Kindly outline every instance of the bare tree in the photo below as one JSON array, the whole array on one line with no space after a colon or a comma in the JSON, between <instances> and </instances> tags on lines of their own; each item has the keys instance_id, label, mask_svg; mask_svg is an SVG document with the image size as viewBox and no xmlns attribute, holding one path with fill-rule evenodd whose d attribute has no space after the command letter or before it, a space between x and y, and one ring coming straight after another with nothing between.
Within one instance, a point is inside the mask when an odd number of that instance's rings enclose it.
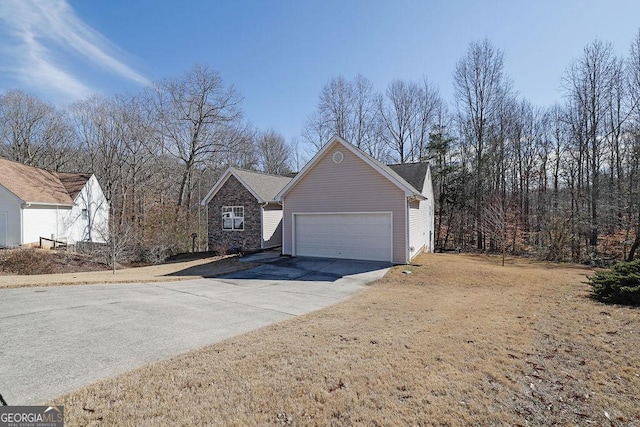
<instances>
[{"instance_id":1,"label":"bare tree","mask_svg":"<svg viewBox=\"0 0 640 427\"><path fill-rule=\"evenodd\" d=\"M629 131L628 166L628 173L627 178L629 183L628 187L627 202L629 209L629 228L635 228L635 237L632 242L627 258L628 261L633 260L637 251L640 246L640 190L637 183L640 178L640 31L639 29L631 45L629 57L627 63L628 100L631 114L628 127Z\"/></svg>"},{"instance_id":2,"label":"bare tree","mask_svg":"<svg viewBox=\"0 0 640 427\"><path fill-rule=\"evenodd\" d=\"M572 125L574 136L578 142L577 151L577 159L579 163L580 177L580 187L585 190L589 206L590 223L589 238L589 244L594 252L597 248L599 231L599 215L598 205L600 197L601 173L604 137L608 135L608 131L605 127L606 118L610 111L609 95L612 90L613 81L616 71L620 64L614 56L612 45L597 40L585 47L583 57L573 63L567 72L565 79L565 92L573 112L572 116L573 120Z\"/></svg>"},{"instance_id":3,"label":"bare tree","mask_svg":"<svg viewBox=\"0 0 640 427\"><path fill-rule=\"evenodd\" d=\"M351 84L352 88L352 105L351 130L349 135L347 136L352 143L362 150L375 157L381 150L381 141L376 128L378 111L376 104L376 95L372 83L365 77L361 75L357 75Z\"/></svg>"},{"instance_id":4,"label":"bare tree","mask_svg":"<svg viewBox=\"0 0 640 427\"><path fill-rule=\"evenodd\" d=\"M16 161L29 165L55 170L62 169L72 159L71 146L73 142L70 126L63 112L59 111L53 106L44 102L32 95L19 90L11 90L0 96L0 151L6 156Z\"/></svg>"},{"instance_id":5,"label":"bare tree","mask_svg":"<svg viewBox=\"0 0 640 427\"><path fill-rule=\"evenodd\" d=\"M252 126L246 123L238 123L233 126L227 126L219 128L216 134L219 141L222 141L225 146L219 148L210 155L203 165L217 169L223 169L229 166L234 166L246 169L257 169L259 165L259 158L255 143L258 133Z\"/></svg>"},{"instance_id":6,"label":"bare tree","mask_svg":"<svg viewBox=\"0 0 640 427\"><path fill-rule=\"evenodd\" d=\"M302 136L306 142L310 144L317 152L327 143L329 138L335 134L325 123L320 112L316 111L306 119L302 131Z\"/></svg>"},{"instance_id":7,"label":"bare tree","mask_svg":"<svg viewBox=\"0 0 640 427\"><path fill-rule=\"evenodd\" d=\"M480 42L471 43L465 56L457 63L454 75L454 85L459 122L462 133L462 141L470 152L471 167L474 171L473 189L474 211L477 233L477 246L479 250L484 248L483 236L481 230L481 208L483 203L485 181L487 176L486 153L491 126L495 126L495 121L503 101L510 93L510 86L503 73L504 56L502 52L496 48L486 39Z\"/></svg>"},{"instance_id":8,"label":"bare tree","mask_svg":"<svg viewBox=\"0 0 640 427\"><path fill-rule=\"evenodd\" d=\"M317 111L307 119L303 131L303 137L318 150L326 143L329 137L336 135L343 138L369 154L374 155L379 149L379 140L376 130L376 117L377 113L376 98L372 83L365 77L358 74L351 82L342 76L333 78L324 86L320 94Z\"/></svg>"},{"instance_id":9,"label":"bare tree","mask_svg":"<svg viewBox=\"0 0 640 427\"><path fill-rule=\"evenodd\" d=\"M318 112L319 110L323 122L328 128L332 129L337 136L350 140L350 124L353 107L353 92L351 84L343 77L341 76L336 78L331 79L329 83L324 86L320 95Z\"/></svg>"},{"instance_id":10,"label":"bare tree","mask_svg":"<svg viewBox=\"0 0 640 427\"><path fill-rule=\"evenodd\" d=\"M291 149L286 143L283 136L272 129L261 134L258 138L256 143L260 166L262 171L271 174L281 175L290 172L289 157L291 153Z\"/></svg>"},{"instance_id":11,"label":"bare tree","mask_svg":"<svg viewBox=\"0 0 640 427\"><path fill-rule=\"evenodd\" d=\"M299 138L293 137L289 145L291 149L291 157L290 165L295 172L299 172L309 159L303 150L301 146Z\"/></svg>"},{"instance_id":12,"label":"bare tree","mask_svg":"<svg viewBox=\"0 0 640 427\"><path fill-rule=\"evenodd\" d=\"M491 200L487 201L483 204L483 230L485 235L491 239L491 246L496 250L500 251L502 256L502 266L504 266L508 239L508 225L507 210L503 200L499 197L493 197Z\"/></svg>"},{"instance_id":13,"label":"bare tree","mask_svg":"<svg viewBox=\"0 0 640 427\"><path fill-rule=\"evenodd\" d=\"M241 116L240 104L243 99L232 86L226 86L218 72L201 65L197 65L178 78L164 79L154 85L154 105L158 122L157 131L168 152L182 163L183 169L177 200L177 206L190 205L192 196L191 192L192 176L197 165L210 156L222 150L232 149L227 141L222 141L218 137L223 133L223 129L237 123Z\"/></svg>"},{"instance_id":14,"label":"bare tree","mask_svg":"<svg viewBox=\"0 0 640 427\"><path fill-rule=\"evenodd\" d=\"M87 158L86 168L94 172L98 177L106 197L110 203L115 196L122 174L121 168L124 163L124 142L127 138L124 133L124 126L117 107L114 101L94 95L88 100L75 103L71 107L72 116L79 142L83 152Z\"/></svg>"},{"instance_id":15,"label":"bare tree","mask_svg":"<svg viewBox=\"0 0 640 427\"><path fill-rule=\"evenodd\" d=\"M415 121L419 113L419 101L416 95L419 90L418 86L414 83L410 83L400 80L396 80L389 85L386 92L385 97L380 96L378 101L381 120L383 124L383 138L389 148L397 159L398 163L404 163L411 160L411 138Z\"/></svg>"}]
</instances>

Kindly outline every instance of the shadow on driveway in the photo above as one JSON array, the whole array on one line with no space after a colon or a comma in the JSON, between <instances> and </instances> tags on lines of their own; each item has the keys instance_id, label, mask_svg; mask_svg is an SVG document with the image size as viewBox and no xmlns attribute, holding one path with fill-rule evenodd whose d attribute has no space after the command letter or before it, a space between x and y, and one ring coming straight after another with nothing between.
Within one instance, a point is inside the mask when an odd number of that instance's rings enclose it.
<instances>
[{"instance_id":1,"label":"shadow on driveway","mask_svg":"<svg viewBox=\"0 0 640 427\"><path fill-rule=\"evenodd\" d=\"M366 273L390 267L393 265L387 262L352 260L303 257L281 257L276 260L251 269L218 276L225 279L246 279L292 281L318 281L333 282L345 276Z\"/></svg>"},{"instance_id":2,"label":"shadow on driveway","mask_svg":"<svg viewBox=\"0 0 640 427\"><path fill-rule=\"evenodd\" d=\"M165 275L165 277L189 277L200 276L204 278L214 278L241 270L245 270L260 265L258 262L241 262L238 257L230 257L228 258L221 259L202 264L193 266L171 273Z\"/></svg>"}]
</instances>

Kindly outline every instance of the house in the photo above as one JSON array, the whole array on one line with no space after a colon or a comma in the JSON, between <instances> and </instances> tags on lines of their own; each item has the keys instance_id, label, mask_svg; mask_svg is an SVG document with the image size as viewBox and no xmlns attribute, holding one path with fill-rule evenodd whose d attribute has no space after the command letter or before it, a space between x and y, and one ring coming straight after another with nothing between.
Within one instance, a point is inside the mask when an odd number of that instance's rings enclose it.
<instances>
[{"instance_id":1,"label":"house","mask_svg":"<svg viewBox=\"0 0 640 427\"><path fill-rule=\"evenodd\" d=\"M387 261L395 263L409 263L420 251L433 251L434 229L434 199L429 164L425 162L386 166L341 138L334 136L310 161L274 198L283 204L283 254L294 256L310 256Z\"/></svg>"},{"instance_id":2,"label":"house","mask_svg":"<svg viewBox=\"0 0 640 427\"><path fill-rule=\"evenodd\" d=\"M80 241L104 242L108 237L108 229L109 207L98 181L93 174L72 173L56 173L0 158L0 247L12 247L29 244L38 243L41 237L71 244Z\"/></svg>"},{"instance_id":3,"label":"house","mask_svg":"<svg viewBox=\"0 0 640 427\"><path fill-rule=\"evenodd\" d=\"M282 207L274 198L283 187L290 182L292 178L229 167L222 175L200 203L208 208L208 245L210 250L238 251L247 252L276 247L282 245Z\"/></svg>"}]
</instances>

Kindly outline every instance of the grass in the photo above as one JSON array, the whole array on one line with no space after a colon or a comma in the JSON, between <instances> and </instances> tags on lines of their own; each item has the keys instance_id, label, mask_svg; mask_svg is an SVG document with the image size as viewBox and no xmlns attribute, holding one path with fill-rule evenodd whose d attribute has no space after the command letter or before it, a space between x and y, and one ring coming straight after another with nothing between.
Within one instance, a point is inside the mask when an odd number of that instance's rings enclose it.
<instances>
[{"instance_id":1,"label":"grass","mask_svg":"<svg viewBox=\"0 0 640 427\"><path fill-rule=\"evenodd\" d=\"M511 260L502 268L499 259L460 255L422 255L416 262L422 265L395 267L381 280L348 301L114 377L56 399L53 403L65 405L67 425L546 425L551 424L640 425L640 310L600 304L588 298L588 286L582 283L589 272L585 268Z\"/></svg>"}]
</instances>

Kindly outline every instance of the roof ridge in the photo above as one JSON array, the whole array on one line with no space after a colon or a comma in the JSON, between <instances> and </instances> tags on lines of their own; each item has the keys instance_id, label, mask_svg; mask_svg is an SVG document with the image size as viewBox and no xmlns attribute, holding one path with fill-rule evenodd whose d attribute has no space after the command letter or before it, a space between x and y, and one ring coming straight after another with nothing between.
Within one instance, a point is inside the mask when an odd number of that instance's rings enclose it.
<instances>
[{"instance_id":1,"label":"roof ridge","mask_svg":"<svg viewBox=\"0 0 640 427\"><path fill-rule=\"evenodd\" d=\"M237 171L246 172L263 175L272 177L281 178L290 178L288 177L283 175L273 174L261 171L257 171L248 169L233 167L229 168Z\"/></svg>"},{"instance_id":2,"label":"roof ridge","mask_svg":"<svg viewBox=\"0 0 640 427\"><path fill-rule=\"evenodd\" d=\"M0 161L5 161L13 163L23 167L31 168L47 172L53 174L65 173L74 174L82 174L93 175L93 173L91 172L84 172L79 171L73 172L68 172L56 171L50 170L46 168L30 165L26 164L22 162L5 157L0 155Z\"/></svg>"},{"instance_id":3,"label":"roof ridge","mask_svg":"<svg viewBox=\"0 0 640 427\"><path fill-rule=\"evenodd\" d=\"M67 172L55 171L57 172L52 172L50 173L61 174L65 174L82 175L88 175L90 176L94 174L90 172Z\"/></svg>"},{"instance_id":4,"label":"roof ridge","mask_svg":"<svg viewBox=\"0 0 640 427\"><path fill-rule=\"evenodd\" d=\"M411 162L399 163L390 163L385 165L388 166L398 166L405 165L422 164L427 163L425 164L430 164L430 161L426 160L422 160L422 161Z\"/></svg>"}]
</instances>

